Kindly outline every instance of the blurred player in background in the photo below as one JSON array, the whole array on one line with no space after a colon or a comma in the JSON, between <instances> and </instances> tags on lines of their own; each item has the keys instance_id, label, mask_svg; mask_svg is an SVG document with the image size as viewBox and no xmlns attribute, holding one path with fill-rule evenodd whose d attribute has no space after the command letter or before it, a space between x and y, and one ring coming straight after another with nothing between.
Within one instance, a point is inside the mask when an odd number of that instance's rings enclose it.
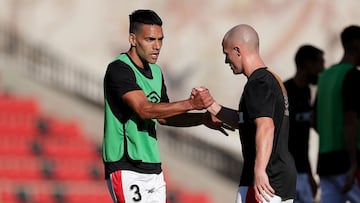
<instances>
[{"instance_id":1,"label":"blurred player in background","mask_svg":"<svg viewBox=\"0 0 360 203\"><path fill-rule=\"evenodd\" d=\"M318 85L316 111L316 126L319 136L319 149L317 171L320 178L321 198L321 203L327 203L331 202L344 203L348 200L352 203L360 203L360 189L356 175L356 171L359 171L360 157L360 72L359 68L360 64L360 27L356 25L345 27L341 34L341 42L343 47L344 53L340 62L325 70L319 77Z\"/></svg>"},{"instance_id":2,"label":"blurred player in background","mask_svg":"<svg viewBox=\"0 0 360 203\"><path fill-rule=\"evenodd\" d=\"M297 171L297 182L295 203L313 203L313 199L317 192L317 184L314 178L309 160L309 139L313 116L312 117L313 108L310 85L316 85L319 73L324 70L324 62L323 51L311 45L302 45L297 51L295 57L296 73L293 77L284 82L284 84L287 90L289 102L290 121L289 140L289 149L294 158Z\"/></svg>"}]
</instances>

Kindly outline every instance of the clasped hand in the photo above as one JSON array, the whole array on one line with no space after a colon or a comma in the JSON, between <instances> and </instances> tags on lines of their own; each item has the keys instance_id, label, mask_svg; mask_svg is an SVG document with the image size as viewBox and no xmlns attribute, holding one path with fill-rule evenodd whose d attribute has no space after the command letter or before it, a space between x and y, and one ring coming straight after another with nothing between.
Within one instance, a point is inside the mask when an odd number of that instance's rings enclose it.
<instances>
[{"instance_id":1,"label":"clasped hand","mask_svg":"<svg viewBox=\"0 0 360 203\"><path fill-rule=\"evenodd\" d=\"M199 107L194 109L200 110L205 109L212 105L215 101L211 95L208 89L204 87L196 87L198 88L193 88L191 93L190 100L195 104L193 105ZM228 133L223 129L227 129L233 131L235 130L224 123L213 115L207 111L207 112L204 113L204 117L203 124L207 127L211 129L220 131L222 133L228 137Z\"/></svg>"},{"instance_id":2,"label":"clasped hand","mask_svg":"<svg viewBox=\"0 0 360 203\"><path fill-rule=\"evenodd\" d=\"M195 110L200 110L205 109L211 105L214 101L214 100L210 94L209 90L207 88L201 87L197 87L199 88L193 88L190 97L190 101Z\"/></svg>"}]
</instances>

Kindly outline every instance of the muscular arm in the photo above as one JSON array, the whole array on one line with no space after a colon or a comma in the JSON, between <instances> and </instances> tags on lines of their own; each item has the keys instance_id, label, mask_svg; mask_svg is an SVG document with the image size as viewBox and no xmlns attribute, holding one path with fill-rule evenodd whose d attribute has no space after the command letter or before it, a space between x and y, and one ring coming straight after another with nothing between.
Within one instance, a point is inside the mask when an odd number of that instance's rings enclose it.
<instances>
[{"instance_id":1,"label":"muscular arm","mask_svg":"<svg viewBox=\"0 0 360 203\"><path fill-rule=\"evenodd\" d=\"M256 153L255 166L255 170L261 170L265 171L267 165L271 154L274 136L274 128L275 130L274 124L272 119L268 117L261 117L254 120L257 127L256 134Z\"/></svg>"},{"instance_id":2,"label":"muscular arm","mask_svg":"<svg viewBox=\"0 0 360 203\"><path fill-rule=\"evenodd\" d=\"M203 124L205 119L205 113L184 113L178 115L166 118L162 118L158 119L158 122L163 125L165 125L177 127L186 127L197 126Z\"/></svg>"},{"instance_id":3,"label":"muscular arm","mask_svg":"<svg viewBox=\"0 0 360 203\"><path fill-rule=\"evenodd\" d=\"M170 117L184 113L191 110L200 110L206 108L212 104L212 98L208 98L207 100L202 100L197 97L181 101L169 103L164 102L160 103L152 103L147 100L147 98L142 90L133 90L135 91L130 91L126 93L122 96L123 101L132 109L143 119L149 119L156 118L158 119ZM199 95L205 93L205 91L199 92Z\"/></svg>"},{"instance_id":4,"label":"muscular arm","mask_svg":"<svg viewBox=\"0 0 360 203\"><path fill-rule=\"evenodd\" d=\"M255 192L258 196L265 192L269 195L273 194L274 192L273 188L270 185L268 177L266 173L266 168L268 164L272 150L275 129L274 124L272 119L268 117L260 117L255 119L255 123L257 128L256 133L256 154L254 170L254 186Z\"/></svg>"}]
</instances>

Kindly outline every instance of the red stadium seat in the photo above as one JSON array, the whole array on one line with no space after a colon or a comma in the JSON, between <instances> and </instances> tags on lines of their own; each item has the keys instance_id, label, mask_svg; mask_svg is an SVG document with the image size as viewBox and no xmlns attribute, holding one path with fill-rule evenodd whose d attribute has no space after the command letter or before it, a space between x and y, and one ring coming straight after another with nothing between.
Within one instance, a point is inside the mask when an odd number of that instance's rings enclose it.
<instances>
[{"instance_id":1,"label":"red stadium seat","mask_svg":"<svg viewBox=\"0 0 360 203\"><path fill-rule=\"evenodd\" d=\"M87 139L80 125L76 120L66 121L56 117L50 117L41 113L38 102L33 98L25 98L0 95L0 203L14 203L25 202L25 198L29 202L44 203L81 203L85 202L90 203L112 203L111 197L108 191L104 177L103 165L98 145ZM177 198L177 203L211 203L210 198L204 193L195 193L183 190L174 192ZM165 173L168 184L172 188L172 183L168 181L167 175Z\"/></svg>"}]
</instances>

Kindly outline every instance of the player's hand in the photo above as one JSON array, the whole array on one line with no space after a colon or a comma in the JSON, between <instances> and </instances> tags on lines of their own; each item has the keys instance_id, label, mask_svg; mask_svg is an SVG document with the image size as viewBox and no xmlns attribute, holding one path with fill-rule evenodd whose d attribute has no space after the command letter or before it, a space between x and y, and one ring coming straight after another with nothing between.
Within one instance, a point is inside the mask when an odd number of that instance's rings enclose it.
<instances>
[{"instance_id":1,"label":"player's hand","mask_svg":"<svg viewBox=\"0 0 360 203\"><path fill-rule=\"evenodd\" d=\"M204 125L209 128L212 129L217 130L224 134L224 135L228 136L228 133L224 130L226 129L234 131L236 129L234 129L227 125L210 113L209 112L205 112Z\"/></svg>"},{"instance_id":2,"label":"player's hand","mask_svg":"<svg viewBox=\"0 0 360 203\"><path fill-rule=\"evenodd\" d=\"M208 89L203 87L199 87L197 88L193 88L191 94L190 99L189 97L190 102L194 109L199 110L205 109L211 105L214 101Z\"/></svg>"},{"instance_id":3,"label":"player's hand","mask_svg":"<svg viewBox=\"0 0 360 203\"><path fill-rule=\"evenodd\" d=\"M273 197L275 192L273 188L270 185L269 181L268 176L265 171L266 170L255 170L254 173L254 183L255 197L258 202L268 202L270 201L269 197Z\"/></svg>"}]
</instances>

